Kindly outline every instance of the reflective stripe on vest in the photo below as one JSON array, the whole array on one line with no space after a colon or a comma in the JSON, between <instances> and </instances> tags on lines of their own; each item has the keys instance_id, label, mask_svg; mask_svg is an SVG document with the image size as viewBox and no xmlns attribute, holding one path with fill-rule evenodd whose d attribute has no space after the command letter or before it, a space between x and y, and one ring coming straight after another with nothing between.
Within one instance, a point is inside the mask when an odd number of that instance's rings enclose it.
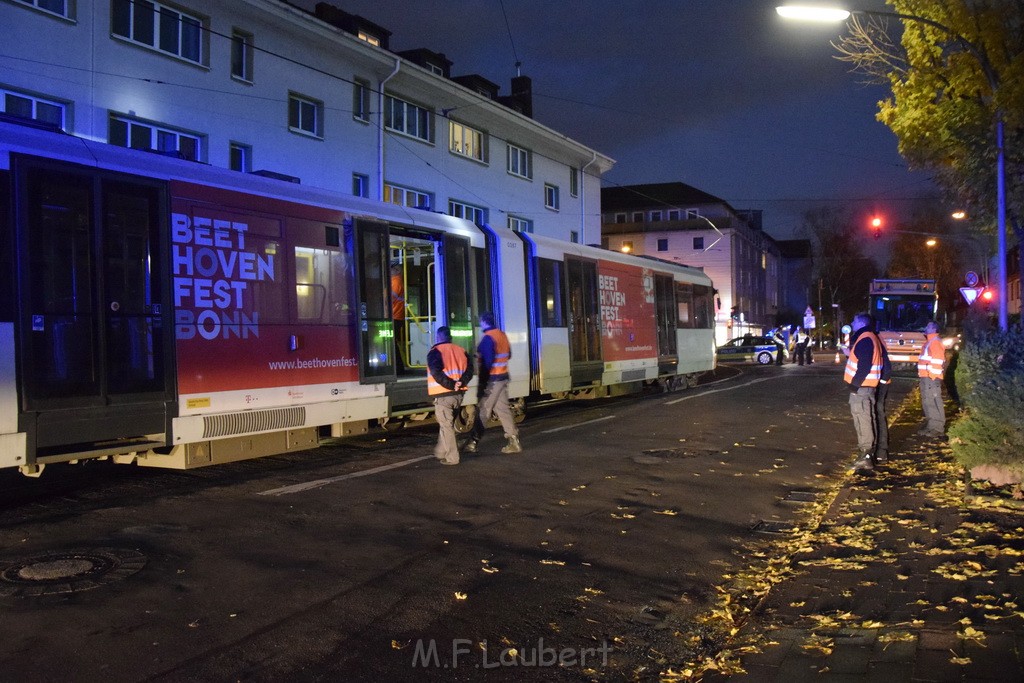
<instances>
[{"instance_id":1,"label":"reflective stripe on vest","mask_svg":"<svg viewBox=\"0 0 1024 683\"><path fill-rule=\"evenodd\" d=\"M508 364L511 353L510 344L507 337L504 332L496 328L490 328L484 334L492 339L494 346L494 356L489 375L492 378L500 378L500 375L508 375Z\"/></svg>"},{"instance_id":2,"label":"reflective stripe on vest","mask_svg":"<svg viewBox=\"0 0 1024 683\"><path fill-rule=\"evenodd\" d=\"M866 332L862 334L861 339L866 337L871 340L873 347L872 352L871 367L861 386L866 387L877 387L881 378L882 366L881 343L875 334L871 332ZM855 351L856 344L851 347L849 357L845 368L844 379L846 383L851 384L856 374L859 363ZM859 345L860 339L857 342Z\"/></svg>"},{"instance_id":3,"label":"reflective stripe on vest","mask_svg":"<svg viewBox=\"0 0 1024 683\"><path fill-rule=\"evenodd\" d=\"M439 344L435 347L441 355L444 374L453 381L458 381L468 367L468 358L464 350L451 342ZM428 395L446 394L453 391L443 386L436 381L432 373L428 371ZM467 387L463 387L460 391L465 391Z\"/></svg>"},{"instance_id":4,"label":"reflective stripe on vest","mask_svg":"<svg viewBox=\"0 0 1024 683\"><path fill-rule=\"evenodd\" d=\"M926 342L919 357L917 367L919 377L926 377L932 379L944 379L944 372L945 348L937 334L928 334Z\"/></svg>"}]
</instances>

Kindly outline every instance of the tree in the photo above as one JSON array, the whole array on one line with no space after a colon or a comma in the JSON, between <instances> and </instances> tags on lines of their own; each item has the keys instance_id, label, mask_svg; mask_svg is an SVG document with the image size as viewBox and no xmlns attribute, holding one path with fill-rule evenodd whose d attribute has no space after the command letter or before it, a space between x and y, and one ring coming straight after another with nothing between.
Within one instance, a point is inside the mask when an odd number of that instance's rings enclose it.
<instances>
[{"instance_id":1,"label":"tree","mask_svg":"<svg viewBox=\"0 0 1024 683\"><path fill-rule=\"evenodd\" d=\"M970 268L982 274L986 252L980 238L949 230L945 216L936 208L932 207L918 212L895 233L889 253L889 262L886 269L887 277L900 278L923 278L936 280L941 310L949 314L960 301L959 287L963 286L963 274ZM934 245L926 244L930 237L934 238Z\"/></svg>"},{"instance_id":2,"label":"tree","mask_svg":"<svg viewBox=\"0 0 1024 683\"><path fill-rule=\"evenodd\" d=\"M864 255L863 246L865 237L862 229L847 211L831 207L826 207L805 212L801 230L812 242L813 283L820 286L821 304L828 307L828 313L822 311L826 320L819 321L819 325L826 326L831 318L831 305L836 304L848 317L866 307L870 282L877 274L877 265Z\"/></svg>"},{"instance_id":3,"label":"tree","mask_svg":"<svg viewBox=\"0 0 1024 683\"><path fill-rule=\"evenodd\" d=\"M877 17L862 19L855 15L849 23L849 34L836 44L842 58L872 81L889 85L892 95L879 103L878 119L898 136L900 153L912 167L930 169L952 204L969 208L975 227L991 234L995 227L995 173L996 147L994 127L998 112L1004 123L1004 147L1006 163L1007 220L1019 242L1024 242L1024 2L1020 0L886 0L895 13L917 17L900 19L903 31L898 42L890 36L890 20Z\"/></svg>"}]
</instances>

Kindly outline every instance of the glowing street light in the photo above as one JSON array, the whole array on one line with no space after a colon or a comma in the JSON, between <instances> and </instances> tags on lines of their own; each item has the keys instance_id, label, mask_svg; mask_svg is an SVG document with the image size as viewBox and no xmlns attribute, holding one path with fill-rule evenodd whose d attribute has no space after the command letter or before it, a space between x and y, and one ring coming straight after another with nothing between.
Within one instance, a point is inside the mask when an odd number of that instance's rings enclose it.
<instances>
[{"instance_id":1,"label":"glowing street light","mask_svg":"<svg viewBox=\"0 0 1024 683\"><path fill-rule=\"evenodd\" d=\"M929 238L931 239L926 240L925 244L929 247L935 247L938 243L937 239L933 238Z\"/></svg>"},{"instance_id":2,"label":"glowing street light","mask_svg":"<svg viewBox=\"0 0 1024 683\"><path fill-rule=\"evenodd\" d=\"M782 18L827 22L837 22L845 20L852 15L872 16L893 18L925 24L943 31L970 53L977 61L989 84L994 100L999 86L999 80L986 54L973 43L946 25L924 17L893 12L868 10L848 10L837 8L786 5L775 8ZM1002 111L997 107L995 113L995 140L997 151L996 173L997 253L998 320L1000 330L1004 331L1008 329L1006 249L1006 218L1004 128Z\"/></svg>"}]
</instances>

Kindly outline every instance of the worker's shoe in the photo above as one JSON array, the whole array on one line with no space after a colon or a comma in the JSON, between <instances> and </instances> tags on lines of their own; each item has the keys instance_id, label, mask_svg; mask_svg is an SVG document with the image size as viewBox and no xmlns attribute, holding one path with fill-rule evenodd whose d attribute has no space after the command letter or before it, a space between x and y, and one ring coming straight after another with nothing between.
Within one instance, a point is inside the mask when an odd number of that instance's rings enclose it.
<instances>
[{"instance_id":1,"label":"worker's shoe","mask_svg":"<svg viewBox=\"0 0 1024 683\"><path fill-rule=\"evenodd\" d=\"M877 451L874 455L873 460L873 464L877 465L880 464L884 464L888 462L888 451L884 449Z\"/></svg>"},{"instance_id":2,"label":"worker's shoe","mask_svg":"<svg viewBox=\"0 0 1024 683\"><path fill-rule=\"evenodd\" d=\"M476 453L478 444L475 439L470 439L463 447L463 451L469 453Z\"/></svg>"},{"instance_id":3,"label":"worker's shoe","mask_svg":"<svg viewBox=\"0 0 1024 683\"><path fill-rule=\"evenodd\" d=\"M873 472L874 468L874 465L872 461L872 457L870 453L866 453L858 458L853 465L853 472L860 474Z\"/></svg>"},{"instance_id":4,"label":"worker's shoe","mask_svg":"<svg viewBox=\"0 0 1024 683\"><path fill-rule=\"evenodd\" d=\"M522 448L518 436L509 436L507 445L501 449L501 453L509 454L522 452Z\"/></svg>"}]
</instances>

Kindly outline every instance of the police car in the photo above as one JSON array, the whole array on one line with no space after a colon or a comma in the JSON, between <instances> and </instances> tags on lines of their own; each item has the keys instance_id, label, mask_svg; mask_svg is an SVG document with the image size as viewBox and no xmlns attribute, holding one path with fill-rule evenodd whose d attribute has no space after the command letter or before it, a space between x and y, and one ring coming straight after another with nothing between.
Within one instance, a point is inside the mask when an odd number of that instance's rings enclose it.
<instances>
[{"instance_id":1,"label":"police car","mask_svg":"<svg viewBox=\"0 0 1024 683\"><path fill-rule=\"evenodd\" d=\"M779 348L771 338L760 336L744 335L746 336L731 340L725 344L717 347L717 358L719 362L753 362L764 365L771 364L775 362Z\"/></svg>"}]
</instances>

